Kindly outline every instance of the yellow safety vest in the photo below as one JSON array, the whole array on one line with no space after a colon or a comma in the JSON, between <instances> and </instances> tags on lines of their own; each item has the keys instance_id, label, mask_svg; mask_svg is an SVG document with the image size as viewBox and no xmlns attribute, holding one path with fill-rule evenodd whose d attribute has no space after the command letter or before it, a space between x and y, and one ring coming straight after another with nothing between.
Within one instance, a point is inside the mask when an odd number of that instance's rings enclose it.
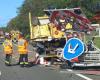
<instances>
[{"instance_id":1,"label":"yellow safety vest","mask_svg":"<svg viewBox=\"0 0 100 80\"><path fill-rule=\"evenodd\" d=\"M5 55L6 54L12 54L13 51L12 46L12 41L7 39L6 39L3 44L4 48Z\"/></svg>"},{"instance_id":2,"label":"yellow safety vest","mask_svg":"<svg viewBox=\"0 0 100 80\"><path fill-rule=\"evenodd\" d=\"M66 25L66 29L72 29L72 27L71 23L67 23Z\"/></svg>"},{"instance_id":3,"label":"yellow safety vest","mask_svg":"<svg viewBox=\"0 0 100 80\"><path fill-rule=\"evenodd\" d=\"M28 52L27 48L28 44L28 43L25 39L21 38L18 40L18 50L19 54L27 54Z\"/></svg>"}]
</instances>

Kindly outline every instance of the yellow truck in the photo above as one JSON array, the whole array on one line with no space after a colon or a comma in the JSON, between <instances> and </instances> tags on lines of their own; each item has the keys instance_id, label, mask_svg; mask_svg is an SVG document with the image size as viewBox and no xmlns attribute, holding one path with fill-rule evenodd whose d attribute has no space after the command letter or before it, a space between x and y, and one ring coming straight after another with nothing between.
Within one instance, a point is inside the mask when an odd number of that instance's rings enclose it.
<instances>
[{"instance_id":1,"label":"yellow truck","mask_svg":"<svg viewBox=\"0 0 100 80\"><path fill-rule=\"evenodd\" d=\"M42 56L47 59L51 60L55 58L57 59L58 57L57 53L57 49L59 49L59 50L63 48L66 42L66 38L64 38L64 32L61 31L56 28L58 27L55 27L55 24L51 23L49 17L49 16L44 15L44 16L32 18L34 19L32 21L31 17L31 13L29 13L30 28L30 38L33 45L33 47L37 48L37 49L36 51Z\"/></svg>"},{"instance_id":2,"label":"yellow truck","mask_svg":"<svg viewBox=\"0 0 100 80\"><path fill-rule=\"evenodd\" d=\"M30 34L30 38L35 41L47 41L51 39L58 38L62 38L64 35L64 33L59 30L57 30L57 29L53 23L50 23L49 17L47 16L43 16L34 18L35 20L33 21L33 25L31 22L30 25L30 32L31 30ZM34 21L37 23L38 24L34 24ZM36 21L37 21L38 22L36 22Z\"/></svg>"}]
</instances>

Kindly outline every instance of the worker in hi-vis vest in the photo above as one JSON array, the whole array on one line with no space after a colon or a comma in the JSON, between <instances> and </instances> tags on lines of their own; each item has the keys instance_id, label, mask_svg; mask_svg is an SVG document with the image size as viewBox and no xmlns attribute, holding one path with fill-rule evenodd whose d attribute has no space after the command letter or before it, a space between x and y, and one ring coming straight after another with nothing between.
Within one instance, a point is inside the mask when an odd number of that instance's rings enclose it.
<instances>
[{"instance_id":1,"label":"worker in hi-vis vest","mask_svg":"<svg viewBox=\"0 0 100 80\"><path fill-rule=\"evenodd\" d=\"M27 46L28 48L28 43L26 39L25 41L23 34L19 34L18 45L18 52L20 56L19 59L19 63L21 67L28 66L28 51Z\"/></svg>"},{"instance_id":2,"label":"worker in hi-vis vest","mask_svg":"<svg viewBox=\"0 0 100 80\"><path fill-rule=\"evenodd\" d=\"M5 58L5 65L10 66L11 64L11 59L13 51L12 47L12 43L11 36L12 35L9 34L5 35L5 41L3 43L3 48L4 46L3 50L4 48Z\"/></svg>"}]
</instances>

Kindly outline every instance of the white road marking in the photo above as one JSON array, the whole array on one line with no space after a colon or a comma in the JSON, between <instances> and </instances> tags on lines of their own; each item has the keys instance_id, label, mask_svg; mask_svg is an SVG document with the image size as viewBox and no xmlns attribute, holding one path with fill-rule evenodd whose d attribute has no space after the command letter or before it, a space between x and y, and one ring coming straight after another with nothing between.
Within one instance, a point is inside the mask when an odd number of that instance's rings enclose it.
<instances>
[{"instance_id":1,"label":"white road marking","mask_svg":"<svg viewBox=\"0 0 100 80\"><path fill-rule=\"evenodd\" d=\"M86 80L94 80L90 78L81 74L74 74L80 77L85 79ZM70 69L66 69L68 70L67 71L72 72L74 71Z\"/></svg>"},{"instance_id":2,"label":"white road marking","mask_svg":"<svg viewBox=\"0 0 100 80\"><path fill-rule=\"evenodd\" d=\"M78 76L87 80L94 80L90 78L81 74L75 74Z\"/></svg>"},{"instance_id":3,"label":"white road marking","mask_svg":"<svg viewBox=\"0 0 100 80\"><path fill-rule=\"evenodd\" d=\"M67 71L72 72L74 70L68 69L67 70Z\"/></svg>"},{"instance_id":4,"label":"white road marking","mask_svg":"<svg viewBox=\"0 0 100 80\"><path fill-rule=\"evenodd\" d=\"M0 72L0 77L1 75L1 70Z\"/></svg>"}]
</instances>

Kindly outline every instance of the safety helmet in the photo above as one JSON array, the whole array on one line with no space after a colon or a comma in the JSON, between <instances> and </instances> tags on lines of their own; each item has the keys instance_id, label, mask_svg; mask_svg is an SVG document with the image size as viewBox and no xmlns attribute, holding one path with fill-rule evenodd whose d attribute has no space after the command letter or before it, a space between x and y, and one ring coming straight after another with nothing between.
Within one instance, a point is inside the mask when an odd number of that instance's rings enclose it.
<instances>
[{"instance_id":1,"label":"safety helmet","mask_svg":"<svg viewBox=\"0 0 100 80\"><path fill-rule=\"evenodd\" d=\"M61 23L65 22L65 20L64 16L60 16L60 21Z\"/></svg>"},{"instance_id":2,"label":"safety helmet","mask_svg":"<svg viewBox=\"0 0 100 80\"><path fill-rule=\"evenodd\" d=\"M11 34L9 33L5 33L5 38L7 39L11 39Z\"/></svg>"},{"instance_id":3,"label":"safety helmet","mask_svg":"<svg viewBox=\"0 0 100 80\"><path fill-rule=\"evenodd\" d=\"M19 33L18 39L19 38L23 38L24 37L23 33Z\"/></svg>"}]
</instances>

